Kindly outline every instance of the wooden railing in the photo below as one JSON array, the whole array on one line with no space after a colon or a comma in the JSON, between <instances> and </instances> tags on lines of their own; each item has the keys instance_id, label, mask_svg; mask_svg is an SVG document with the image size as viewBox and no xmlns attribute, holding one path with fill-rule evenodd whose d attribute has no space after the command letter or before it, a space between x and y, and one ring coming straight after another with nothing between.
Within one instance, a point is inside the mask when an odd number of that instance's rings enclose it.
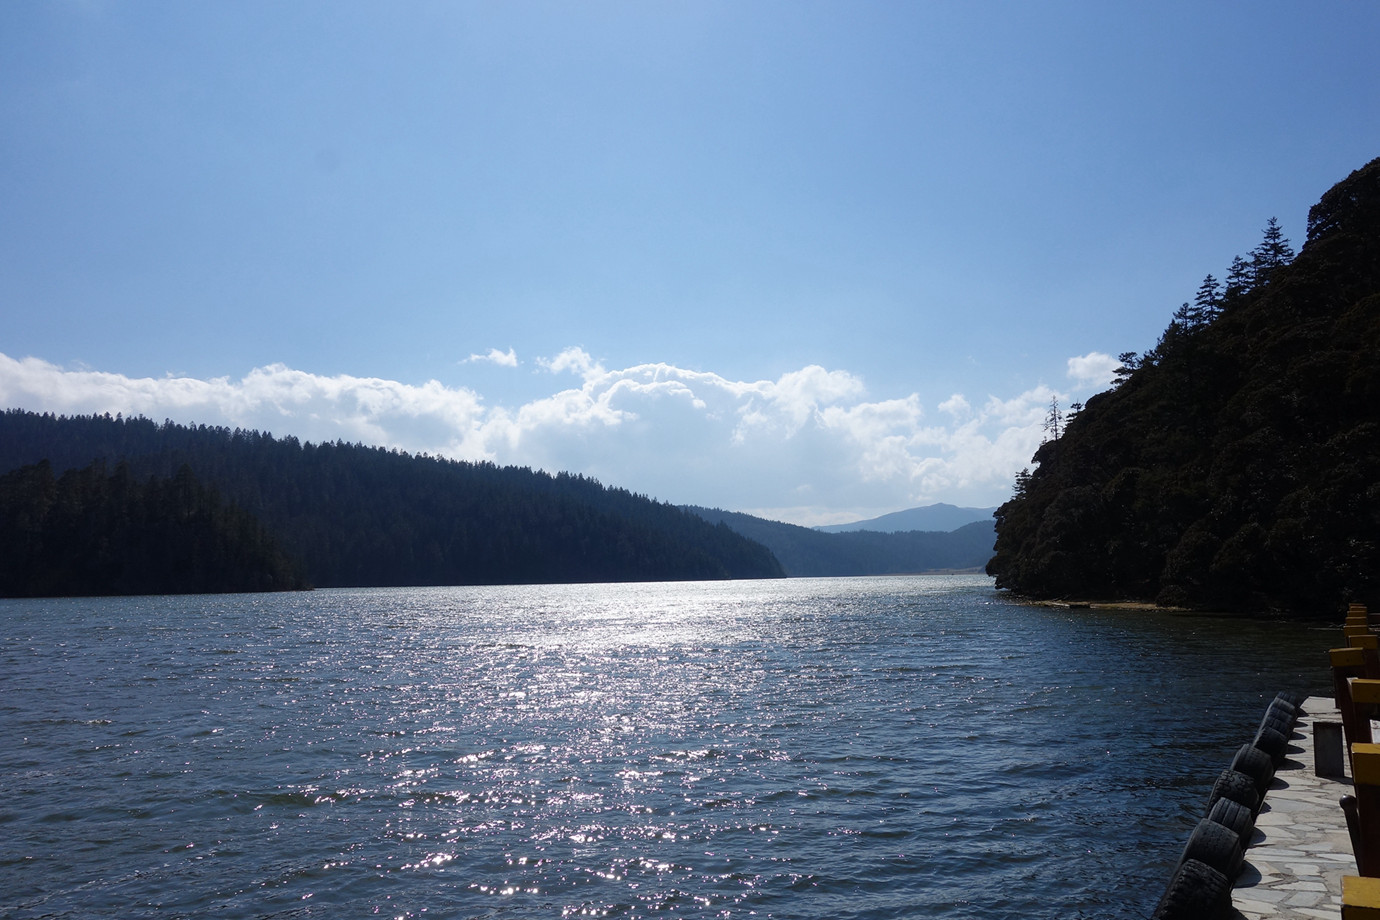
<instances>
[{"instance_id":1,"label":"wooden railing","mask_svg":"<svg viewBox=\"0 0 1380 920\"><path fill-rule=\"evenodd\" d=\"M1380 717L1380 637L1376 631L1375 617L1362 605L1354 604L1349 607L1343 631L1344 645L1329 651L1336 705L1340 713L1346 753L1351 767L1354 793L1341 799L1359 875L1343 877L1342 920L1380 920L1380 746L1373 737L1372 720ZM1320 742L1315 732L1315 746Z\"/></svg>"}]
</instances>

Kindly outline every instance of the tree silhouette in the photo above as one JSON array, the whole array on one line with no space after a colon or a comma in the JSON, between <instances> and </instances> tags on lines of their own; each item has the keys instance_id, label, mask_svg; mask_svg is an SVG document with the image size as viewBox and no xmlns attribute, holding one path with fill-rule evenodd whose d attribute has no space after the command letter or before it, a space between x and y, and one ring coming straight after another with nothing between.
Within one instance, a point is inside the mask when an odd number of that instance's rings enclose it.
<instances>
[{"instance_id":1,"label":"tree silhouette","mask_svg":"<svg viewBox=\"0 0 1380 920\"><path fill-rule=\"evenodd\" d=\"M1059 406L1057 396L1051 396L1050 404L1043 425L1047 441L1057 440L1061 435L1063 428L1063 416Z\"/></svg>"},{"instance_id":2,"label":"tree silhouette","mask_svg":"<svg viewBox=\"0 0 1380 920\"><path fill-rule=\"evenodd\" d=\"M64 418L12 410L0 413L0 471L48 459L54 471L75 469L97 457L126 460L133 476L168 480L162 493L171 508L185 505L192 477L255 517L302 566L311 583L321 586L443 585L778 577L782 567L763 546L668 505L582 476L481 463L463 463L344 443L313 444L257 432L105 416Z\"/></svg>"},{"instance_id":3,"label":"tree silhouette","mask_svg":"<svg viewBox=\"0 0 1380 920\"><path fill-rule=\"evenodd\" d=\"M1204 279L1195 295L1193 315L1193 328L1210 323L1216 319L1221 313L1223 296L1223 289L1221 284L1212 274L1208 274Z\"/></svg>"},{"instance_id":4,"label":"tree silhouette","mask_svg":"<svg viewBox=\"0 0 1380 920\"><path fill-rule=\"evenodd\" d=\"M1035 470L1018 476L1013 498L998 510L996 553L987 567L999 586L1037 597L1124 598L1209 609L1256 611L1274 609L1328 616L1347 601L1380 604L1380 427L1374 408L1380 401L1380 266L1380 163L1378 158L1336 185L1309 212L1309 238L1296 257L1273 219L1249 262L1237 256L1221 296L1209 275L1193 304L1224 309L1209 322L1183 336L1184 307L1175 316L1151 359L1122 354L1121 384L1089 398L1058 439L1049 439L1035 452Z\"/></svg>"},{"instance_id":5,"label":"tree silhouette","mask_svg":"<svg viewBox=\"0 0 1380 920\"><path fill-rule=\"evenodd\" d=\"M1250 270L1255 285L1267 284L1272 274L1278 269L1292 262L1295 256L1288 240L1284 237L1276 219L1271 216L1264 230L1261 243L1251 251Z\"/></svg>"}]
</instances>

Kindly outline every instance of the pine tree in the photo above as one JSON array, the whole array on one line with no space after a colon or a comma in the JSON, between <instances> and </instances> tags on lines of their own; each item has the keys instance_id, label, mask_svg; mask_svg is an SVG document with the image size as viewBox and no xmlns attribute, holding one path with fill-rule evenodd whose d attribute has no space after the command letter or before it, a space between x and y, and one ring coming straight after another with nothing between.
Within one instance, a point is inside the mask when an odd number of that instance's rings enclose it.
<instances>
[{"instance_id":1,"label":"pine tree","mask_svg":"<svg viewBox=\"0 0 1380 920\"><path fill-rule=\"evenodd\" d=\"M1190 332L1202 324L1196 307L1185 301L1177 311L1172 316L1169 329L1166 330L1166 335L1170 337L1176 334Z\"/></svg>"},{"instance_id":2,"label":"pine tree","mask_svg":"<svg viewBox=\"0 0 1380 920\"><path fill-rule=\"evenodd\" d=\"M1233 260L1227 275L1224 296L1225 300L1233 300L1248 293L1256 286L1256 275L1253 265L1238 255Z\"/></svg>"},{"instance_id":3,"label":"pine tree","mask_svg":"<svg viewBox=\"0 0 1380 920\"><path fill-rule=\"evenodd\" d=\"M1251 251L1251 269L1255 286L1267 284L1272 273L1277 269L1290 263L1295 255L1288 239L1284 237L1276 219L1272 216L1267 223L1261 243Z\"/></svg>"},{"instance_id":4,"label":"pine tree","mask_svg":"<svg viewBox=\"0 0 1380 920\"><path fill-rule=\"evenodd\" d=\"M1058 439L1062 433L1063 417L1056 396L1052 396L1044 424L1044 429L1047 435L1046 442Z\"/></svg>"},{"instance_id":5,"label":"pine tree","mask_svg":"<svg viewBox=\"0 0 1380 920\"><path fill-rule=\"evenodd\" d=\"M1129 378L1143 363L1138 353L1133 351L1122 352L1118 357L1119 365L1114 373L1113 387L1119 385Z\"/></svg>"},{"instance_id":6,"label":"pine tree","mask_svg":"<svg viewBox=\"0 0 1380 920\"><path fill-rule=\"evenodd\" d=\"M1204 279L1198 290L1194 300L1194 316L1200 326L1210 323L1220 315L1222 307L1223 292L1222 285L1212 274L1208 274Z\"/></svg>"}]
</instances>

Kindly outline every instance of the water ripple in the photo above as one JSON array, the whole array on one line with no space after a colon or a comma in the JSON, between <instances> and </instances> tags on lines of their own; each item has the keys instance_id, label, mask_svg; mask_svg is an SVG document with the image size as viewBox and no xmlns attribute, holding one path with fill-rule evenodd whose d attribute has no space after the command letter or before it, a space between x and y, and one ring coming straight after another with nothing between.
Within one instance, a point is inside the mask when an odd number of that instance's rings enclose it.
<instances>
[{"instance_id":1,"label":"water ripple","mask_svg":"<svg viewBox=\"0 0 1380 920\"><path fill-rule=\"evenodd\" d=\"M0 727L13 742L0 751L2 914L9 918L216 916L565 917L1126 918L1148 914L1213 779L1276 690L1319 687L1328 634L1289 624L1020 607L998 596L983 577L930 577L649 585L342 591L303 595L0 602Z\"/></svg>"}]
</instances>

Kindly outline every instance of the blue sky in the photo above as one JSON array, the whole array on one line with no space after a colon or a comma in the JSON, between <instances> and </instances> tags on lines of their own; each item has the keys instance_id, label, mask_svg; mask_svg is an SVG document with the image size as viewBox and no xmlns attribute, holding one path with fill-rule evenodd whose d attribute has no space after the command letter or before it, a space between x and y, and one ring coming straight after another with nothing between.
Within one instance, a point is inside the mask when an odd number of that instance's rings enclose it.
<instances>
[{"instance_id":1,"label":"blue sky","mask_svg":"<svg viewBox=\"0 0 1380 920\"><path fill-rule=\"evenodd\" d=\"M997 505L1036 446L1051 396L1066 405L1105 387L1114 354L1151 347L1177 305L1254 244L1272 215L1299 246L1308 208L1328 187L1380 153L1380 5L1371 3L841 2L608 3L84 2L0 4L0 405L58 412L120 412L580 472L669 501L712 505L810 524L856 519L929 502Z\"/></svg>"}]
</instances>

